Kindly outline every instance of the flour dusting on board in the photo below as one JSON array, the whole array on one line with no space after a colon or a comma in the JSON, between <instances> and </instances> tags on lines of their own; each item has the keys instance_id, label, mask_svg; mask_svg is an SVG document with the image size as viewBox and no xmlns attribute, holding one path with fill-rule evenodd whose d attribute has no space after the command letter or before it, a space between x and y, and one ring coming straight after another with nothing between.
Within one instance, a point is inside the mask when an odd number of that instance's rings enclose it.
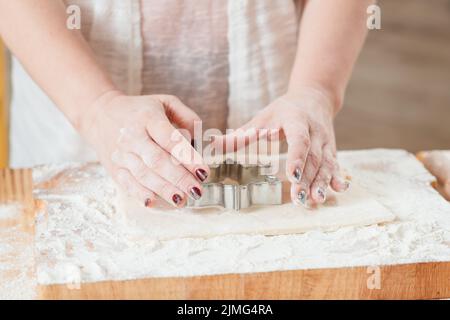
<instances>
[{"instance_id":1,"label":"flour dusting on board","mask_svg":"<svg viewBox=\"0 0 450 320\"><path fill-rule=\"evenodd\" d=\"M35 280L32 274L34 262L33 257L32 235L22 231L17 222L19 221L22 213L22 207L18 204L11 204L7 205L0 205L0 226L9 226L7 227L0 227L0 300L21 299L32 299L36 297L35 288Z\"/></svg>"},{"instance_id":2,"label":"flour dusting on board","mask_svg":"<svg viewBox=\"0 0 450 320\"><path fill-rule=\"evenodd\" d=\"M47 214L41 214L36 227L36 251L38 283L45 284L134 279L150 277L183 276L271 271L281 270L438 261L450 261L450 205L439 196L429 185L433 178L411 154L398 150L343 151L339 154L340 162L363 187L377 200L397 215L396 220L387 224L364 227L346 227L332 232L310 231L303 234L276 236L232 235L203 239L179 239L164 241L150 240L135 232L117 221L114 186L102 168L95 164L79 164L45 167L35 170L34 179L39 182L35 196L47 202Z\"/></svg>"}]
</instances>

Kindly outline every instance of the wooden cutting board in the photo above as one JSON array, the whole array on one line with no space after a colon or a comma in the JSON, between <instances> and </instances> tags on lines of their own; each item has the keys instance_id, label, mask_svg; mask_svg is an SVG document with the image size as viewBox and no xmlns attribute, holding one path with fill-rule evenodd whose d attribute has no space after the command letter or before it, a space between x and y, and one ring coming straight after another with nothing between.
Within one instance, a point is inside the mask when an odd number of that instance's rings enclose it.
<instances>
[{"instance_id":1,"label":"wooden cutting board","mask_svg":"<svg viewBox=\"0 0 450 320\"><path fill-rule=\"evenodd\" d=\"M37 290L39 299L433 299L450 298L450 262L433 262L376 267L364 267L325 269L299 270L274 272L174 278L156 278L125 281L113 281L83 284L79 286L75 284L63 285L38 286ZM0 204L11 200L23 202L29 207L31 202L35 207L40 203L31 201L31 171L0 170ZM30 219L26 217L22 221L25 225L29 224ZM26 209L24 215L29 216L25 213L34 211Z\"/></svg>"},{"instance_id":2,"label":"wooden cutting board","mask_svg":"<svg viewBox=\"0 0 450 320\"><path fill-rule=\"evenodd\" d=\"M81 285L79 289L65 285L45 286L39 286L39 297L43 299L437 299L450 297L450 262L426 263L386 266L382 267L378 270L381 277L378 290L374 276L374 268L361 267L351 268L301 270L263 273L241 274L179 278L159 278L128 281L114 281L86 284Z\"/></svg>"}]
</instances>

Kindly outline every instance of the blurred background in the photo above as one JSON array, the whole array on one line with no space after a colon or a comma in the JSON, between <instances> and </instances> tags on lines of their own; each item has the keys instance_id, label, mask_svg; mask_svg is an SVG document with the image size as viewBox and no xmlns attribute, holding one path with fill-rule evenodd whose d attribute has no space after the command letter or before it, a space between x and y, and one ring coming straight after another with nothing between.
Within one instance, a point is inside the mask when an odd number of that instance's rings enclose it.
<instances>
[{"instance_id":1,"label":"blurred background","mask_svg":"<svg viewBox=\"0 0 450 320\"><path fill-rule=\"evenodd\" d=\"M450 0L378 0L382 13L382 30L370 31L367 41L356 67L348 89L344 108L337 119L336 128L339 149L359 149L379 147L390 148L402 148L414 152L421 150L440 149L450 149ZM0 47L0 167L7 165L7 76L4 49Z\"/></svg>"},{"instance_id":2,"label":"blurred background","mask_svg":"<svg viewBox=\"0 0 450 320\"><path fill-rule=\"evenodd\" d=\"M450 0L378 0L382 13L382 30L370 31L367 41L356 67L348 89L344 108L338 117L336 126L338 146L341 149L355 149L379 147L392 148L402 148L413 152L430 149L450 149Z\"/></svg>"}]
</instances>

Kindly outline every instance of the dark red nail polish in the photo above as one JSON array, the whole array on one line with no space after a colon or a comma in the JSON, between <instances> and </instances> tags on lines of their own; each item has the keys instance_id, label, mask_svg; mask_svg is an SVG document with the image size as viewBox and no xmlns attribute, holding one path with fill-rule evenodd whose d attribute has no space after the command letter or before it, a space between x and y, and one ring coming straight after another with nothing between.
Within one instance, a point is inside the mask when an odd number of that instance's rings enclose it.
<instances>
[{"instance_id":1,"label":"dark red nail polish","mask_svg":"<svg viewBox=\"0 0 450 320\"><path fill-rule=\"evenodd\" d=\"M181 196L177 194L175 194L172 198L173 201L177 206L181 204L183 200Z\"/></svg>"},{"instance_id":2,"label":"dark red nail polish","mask_svg":"<svg viewBox=\"0 0 450 320\"><path fill-rule=\"evenodd\" d=\"M195 200L199 200L202 196L202 194L199 188L197 187L193 187L190 191L190 193L191 197Z\"/></svg>"},{"instance_id":3,"label":"dark red nail polish","mask_svg":"<svg viewBox=\"0 0 450 320\"><path fill-rule=\"evenodd\" d=\"M294 171L293 175L295 180L299 183L301 181L302 173L300 169L298 168L297 167Z\"/></svg>"},{"instance_id":4,"label":"dark red nail polish","mask_svg":"<svg viewBox=\"0 0 450 320\"><path fill-rule=\"evenodd\" d=\"M151 200L150 199L146 199L145 202L145 207L150 207L151 205Z\"/></svg>"},{"instance_id":5,"label":"dark red nail polish","mask_svg":"<svg viewBox=\"0 0 450 320\"><path fill-rule=\"evenodd\" d=\"M201 182L207 181L206 180L208 177L208 175L206 171L202 169L198 169L197 171L196 169L196 175Z\"/></svg>"}]
</instances>

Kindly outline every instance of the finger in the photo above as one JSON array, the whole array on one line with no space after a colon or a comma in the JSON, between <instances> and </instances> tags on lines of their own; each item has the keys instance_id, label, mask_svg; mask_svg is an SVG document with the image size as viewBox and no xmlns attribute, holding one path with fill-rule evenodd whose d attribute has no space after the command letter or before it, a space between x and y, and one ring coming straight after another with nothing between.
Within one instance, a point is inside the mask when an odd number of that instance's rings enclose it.
<instances>
[{"instance_id":1,"label":"finger","mask_svg":"<svg viewBox=\"0 0 450 320\"><path fill-rule=\"evenodd\" d=\"M138 200L146 207L152 207L156 201L156 197L155 193L141 185L133 176L130 171L124 168L120 168L116 170L115 180L119 185L129 196L133 197Z\"/></svg>"},{"instance_id":2,"label":"finger","mask_svg":"<svg viewBox=\"0 0 450 320\"><path fill-rule=\"evenodd\" d=\"M325 146L323 150L323 155L321 165L317 174L312 184L311 183L310 193L312 200L316 203L325 203L327 195L327 190L330 184L336 163L336 160L329 146Z\"/></svg>"},{"instance_id":3,"label":"finger","mask_svg":"<svg viewBox=\"0 0 450 320\"><path fill-rule=\"evenodd\" d=\"M334 169L333 167L331 183L330 184L332 189L337 192L343 192L347 191L350 187L350 181L346 179L344 179L341 173L338 162L336 160L335 165Z\"/></svg>"},{"instance_id":4,"label":"finger","mask_svg":"<svg viewBox=\"0 0 450 320\"><path fill-rule=\"evenodd\" d=\"M185 129L189 131L192 137L194 137L194 129L196 123L201 124L201 120L199 116L191 109L184 104L176 96L168 95L161 95L157 97L159 97L161 102L165 108L167 114L170 121L176 124L180 128Z\"/></svg>"},{"instance_id":5,"label":"finger","mask_svg":"<svg viewBox=\"0 0 450 320\"><path fill-rule=\"evenodd\" d=\"M287 158L286 167L286 175L291 183L300 183L305 170L305 166L307 161L307 157L311 147L311 142L310 138L309 129L302 124L296 123L291 123L293 124L288 124L283 127L284 132L288 146Z\"/></svg>"},{"instance_id":6,"label":"finger","mask_svg":"<svg viewBox=\"0 0 450 320\"><path fill-rule=\"evenodd\" d=\"M311 185L318 172L321 165L322 159L322 144L320 139L312 135L311 146L307 156L305 166L299 183L297 183L299 186L298 190L299 190L298 194L304 192L307 196L306 200L310 200L311 197L310 192Z\"/></svg>"},{"instance_id":7,"label":"finger","mask_svg":"<svg viewBox=\"0 0 450 320\"><path fill-rule=\"evenodd\" d=\"M139 156L146 165L149 168L154 172L190 196L195 200L199 200L202 195L202 186L194 176L190 172L163 149L147 137L143 139L135 140L129 147L128 145L129 150Z\"/></svg>"},{"instance_id":8,"label":"finger","mask_svg":"<svg viewBox=\"0 0 450 320\"><path fill-rule=\"evenodd\" d=\"M291 198L294 204L299 205L301 205L305 207L308 207L308 200L310 197L309 190L311 189L308 189L299 184L291 184L291 188L290 194L291 192Z\"/></svg>"},{"instance_id":9,"label":"finger","mask_svg":"<svg viewBox=\"0 0 450 320\"><path fill-rule=\"evenodd\" d=\"M333 165L331 171L331 178L330 185L332 189L336 192L344 192L348 190L350 186L350 181L344 178L341 172L339 164L337 160L335 140L333 139L326 147L328 151L327 152L332 155L333 163Z\"/></svg>"},{"instance_id":10,"label":"finger","mask_svg":"<svg viewBox=\"0 0 450 320\"><path fill-rule=\"evenodd\" d=\"M204 182L207 178L209 174L209 167L204 162L201 155L193 148L191 144L168 120L169 119L163 119L152 121L154 122L147 125L147 131L151 138L164 150L170 154L179 162L195 177L197 177L200 182Z\"/></svg>"},{"instance_id":11,"label":"finger","mask_svg":"<svg viewBox=\"0 0 450 320\"><path fill-rule=\"evenodd\" d=\"M183 207L186 203L187 198L183 191L182 191L147 167L140 157L132 153L122 153L119 155L115 154L114 162L120 166L128 169L136 180L144 187L152 191L167 202L177 207Z\"/></svg>"}]
</instances>

